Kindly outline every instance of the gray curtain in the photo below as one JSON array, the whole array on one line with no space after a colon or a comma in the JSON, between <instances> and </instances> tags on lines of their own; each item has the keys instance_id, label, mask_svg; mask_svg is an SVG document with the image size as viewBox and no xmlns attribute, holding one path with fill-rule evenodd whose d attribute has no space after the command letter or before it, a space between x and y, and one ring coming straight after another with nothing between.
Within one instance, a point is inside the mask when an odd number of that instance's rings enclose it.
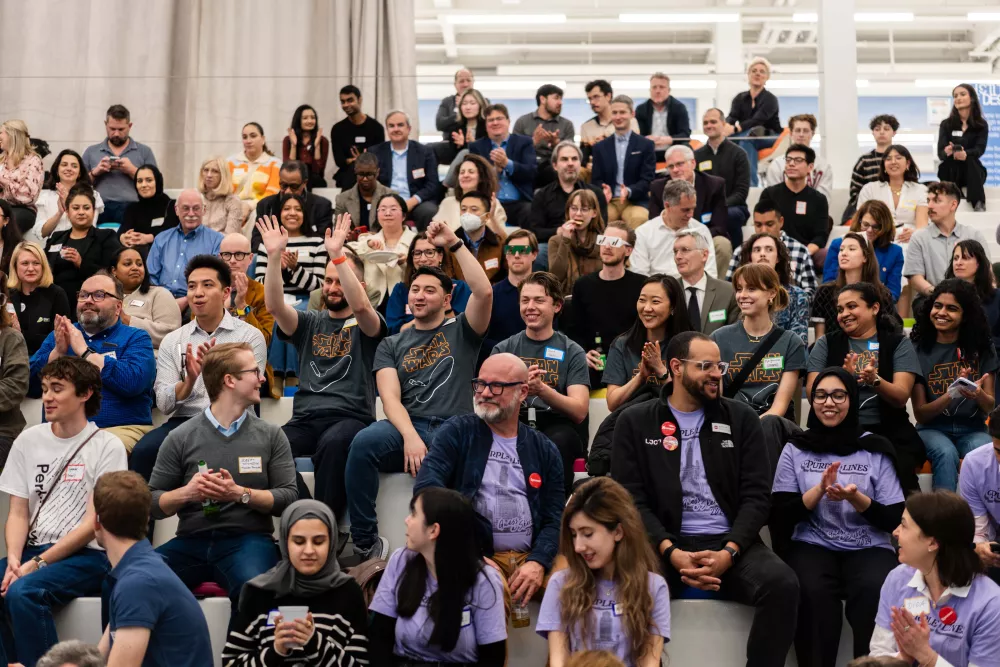
<instances>
[{"instance_id":1,"label":"gray curtain","mask_svg":"<svg viewBox=\"0 0 1000 667\"><path fill-rule=\"evenodd\" d=\"M325 137L342 116L338 95L339 88L351 82L362 90L365 112L381 120L388 109L401 108L417 118L413 0L0 0L0 25L5 26L0 70L0 119L20 118L26 122L32 135L47 140L54 153L66 147L80 151L104 138L103 120L107 107L118 102L131 109L133 138L152 147L169 188L194 185L201 160L211 155L228 156L241 151L240 130L251 119L263 125L270 150L279 156L295 107L306 102L316 108Z\"/></svg>"}]
</instances>

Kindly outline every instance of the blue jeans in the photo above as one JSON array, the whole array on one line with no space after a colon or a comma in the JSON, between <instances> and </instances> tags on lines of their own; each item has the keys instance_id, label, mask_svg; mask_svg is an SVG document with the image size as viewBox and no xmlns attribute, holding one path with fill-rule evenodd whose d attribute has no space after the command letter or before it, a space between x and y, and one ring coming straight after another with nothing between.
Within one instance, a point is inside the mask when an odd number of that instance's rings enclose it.
<instances>
[{"instance_id":1,"label":"blue jeans","mask_svg":"<svg viewBox=\"0 0 1000 667\"><path fill-rule=\"evenodd\" d=\"M351 521L351 531L356 551L367 549L374 544L378 536L378 523L376 505L379 487L379 472L396 473L404 471L403 446L403 437L389 420L381 420L367 427L357 434L351 444L346 467L346 493ZM432 433L446 420L434 417L411 417L412 424L425 445L430 446Z\"/></svg>"},{"instance_id":2,"label":"blue jeans","mask_svg":"<svg viewBox=\"0 0 1000 667\"><path fill-rule=\"evenodd\" d=\"M0 603L3 618L0 622L0 664L5 665L9 662L19 662L28 667L32 667L58 640L52 610L80 597L100 595L103 581L110 570L110 564L104 552L95 549L83 548L72 555L13 582ZM22 564L47 550L51 545L25 546L21 559ZM6 572L7 558L0 560L0 569Z\"/></svg>"},{"instance_id":3,"label":"blue jeans","mask_svg":"<svg viewBox=\"0 0 1000 667\"><path fill-rule=\"evenodd\" d=\"M962 424L954 423L950 426L936 425L932 428L920 425L916 427L919 435L925 446L927 456L931 463L933 476L933 488L956 491L958 480L959 461L973 450L993 441L983 425L974 429Z\"/></svg>"},{"instance_id":4,"label":"blue jeans","mask_svg":"<svg viewBox=\"0 0 1000 667\"><path fill-rule=\"evenodd\" d=\"M186 586L194 588L203 583L214 582L227 591L232 605L232 618L235 619L241 590L246 582L272 568L279 561L279 551L272 536L259 533L236 534L231 531L213 531L212 533L189 537L175 537L156 550Z\"/></svg>"},{"instance_id":5,"label":"blue jeans","mask_svg":"<svg viewBox=\"0 0 1000 667\"><path fill-rule=\"evenodd\" d=\"M533 271L549 271L549 251L548 242L538 244L539 247L537 256L532 266Z\"/></svg>"},{"instance_id":6,"label":"blue jeans","mask_svg":"<svg viewBox=\"0 0 1000 667\"><path fill-rule=\"evenodd\" d=\"M743 149L747 154L750 168L750 183L751 187L759 187L758 166L759 160L758 151L770 148L778 138L775 136L764 137L749 139L740 139L734 142ZM746 137L753 128L732 134L732 137Z\"/></svg>"}]
</instances>

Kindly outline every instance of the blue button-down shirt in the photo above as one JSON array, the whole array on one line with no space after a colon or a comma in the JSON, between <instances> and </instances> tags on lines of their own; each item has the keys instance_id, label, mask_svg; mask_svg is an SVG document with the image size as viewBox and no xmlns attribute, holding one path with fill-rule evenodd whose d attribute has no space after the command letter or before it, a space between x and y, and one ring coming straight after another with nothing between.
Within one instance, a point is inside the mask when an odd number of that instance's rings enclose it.
<instances>
[{"instance_id":1,"label":"blue button-down shirt","mask_svg":"<svg viewBox=\"0 0 1000 667\"><path fill-rule=\"evenodd\" d=\"M153 284L165 287L175 298L187 296L187 282L184 274L187 262L198 254L218 255L223 235L219 232L202 225L186 234L180 224L155 236L147 258L147 268Z\"/></svg>"},{"instance_id":2,"label":"blue button-down shirt","mask_svg":"<svg viewBox=\"0 0 1000 667\"><path fill-rule=\"evenodd\" d=\"M522 198L520 192L510 179L514 171L514 163L508 158L507 164L499 174L499 186L497 196L498 200L502 202L511 201L517 201ZM506 153L509 137L499 144L495 141L491 141L492 149L502 148Z\"/></svg>"},{"instance_id":3,"label":"blue button-down shirt","mask_svg":"<svg viewBox=\"0 0 1000 667\"><path fill-rule=\"evenodd\" d=\"M204 414L205 414L207 418L223 436L230 437L236 433L247 418L248 412L246 411L235 421L227 428L220 423L211 411L211 406L205 408Z\"/></svg>"},{"instance_id":4,"label":"blue button-down shirt","mask_svg":"<svg viewBox=\"0 0 1000 667\"><path fill-rule=\"evenodd\" d=\"M391 149L392 163L392 172L390 184L391 188L401 195L405 201L410 198L410 193L408 181L407 164L408 146L407 149L401 152Z\"/></svg>"},{"instance_id":5,"label":"blue button-down shirt","mask_svg":"<svg viewBox=\"0 0 1000 667\"><path fill-rule=\"evenodd\" d=\"M627 133L623 135L615 133L615 151L617 164L616 181L614 189L614 196L618 197L624 182L624 165L627 154L628 144L632 133L630 129Z\"/></svg>"},{"instance_id":6,"label":"blue button-down shirt","mask_svg":"<svg viewBox=\"0 0 1000 667\"><path fill-rule=\"evenodd\" d=\"M104 365L101 371L102 395L99 413L91 419L101 428L128 425L151 425L153 397L152 389L156 374L156 363L150 336L145 330L122 324L120 321L90 337L79 322L73 325L83 333L88 347L104 356ZM54 333L50 333L30 360L30 373L33 378L37 378L41 370L48 362L50 354L55 347ZM66 356L77 356L70 348Z\"/></svg>"}]
</instances>

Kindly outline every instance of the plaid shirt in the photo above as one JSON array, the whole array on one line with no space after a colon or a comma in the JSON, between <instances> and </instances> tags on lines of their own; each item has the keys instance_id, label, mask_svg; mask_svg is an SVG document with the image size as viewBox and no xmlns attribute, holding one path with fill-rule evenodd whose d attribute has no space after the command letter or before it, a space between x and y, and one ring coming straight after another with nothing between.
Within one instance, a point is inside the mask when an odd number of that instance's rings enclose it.
<instances>
[{"instance_id":1,"label":"plaid shirt","mask_svg":"<svg viewBox=\"0 0 1000 667\"><path fill-rule=\"evenodd\" d=\"M792 278L796 285L807 291L810 296L814 293L818 285L813 264L813 260L806 246L800 242L792 238L783 231L780 234L780 239L784 244L788 251L792 268ZM733 274L740 264L740 257L741 247L736 247L734 251L726 276L726 280L731 282Z\"/></svg>"}]
</instances>

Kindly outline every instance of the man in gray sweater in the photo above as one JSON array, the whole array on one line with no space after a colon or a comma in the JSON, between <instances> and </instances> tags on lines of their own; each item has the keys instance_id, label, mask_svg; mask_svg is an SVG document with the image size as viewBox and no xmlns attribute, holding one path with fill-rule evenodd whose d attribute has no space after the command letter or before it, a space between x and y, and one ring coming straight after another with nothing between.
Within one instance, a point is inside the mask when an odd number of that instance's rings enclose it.
<instances>
[{"instance_id":1,"label":"man in gray sweater","mask_svg":"<svg viewBox=\"0 0 1000 667\"><path fill-rule=\"evenodd\" d=\"M280 557L273 538L273 516L278 516L298 497L290 445L279 427L257 418L248 408L260 402L259 390L264 378L249 342L217 344L200 359L202 377L211 403L206 409L171 432L160 449L150 481L153 518L162 519L175 514L180 518L175 537L157 550L183 582L191 588L210 580L226 587L235 613L243 583L273 567Z\"/></svg>"}]
</instances>

